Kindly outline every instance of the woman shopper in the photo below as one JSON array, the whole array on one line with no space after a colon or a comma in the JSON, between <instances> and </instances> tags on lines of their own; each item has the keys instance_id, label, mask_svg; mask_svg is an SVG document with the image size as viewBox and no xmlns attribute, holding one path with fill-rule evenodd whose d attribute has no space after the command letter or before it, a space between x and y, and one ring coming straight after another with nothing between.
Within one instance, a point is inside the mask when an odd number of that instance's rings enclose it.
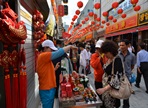
<instances>
[{"instance_id":1,"label":"woman shopper","mask_svg":"<svg viewBox=\"0 0 148 108\"><path fill-rule=\"evenodd\" d=\"M61 48L58 50L57 49L54 45L52 41L50 40L46 40L42 43L43 51L44 52L40 52L42 53L38 56L37 65L37 73L39 77L39 93L42 104L42 108L53 108L55 92L57 90L55 89L56 87L55 69L56 70L53 65L52 60L54 60L61 56L66 52L68 52L68 50L72 48L77 48L71 45L67 46L63 48ZM56 49L57 51L55 51Z\"/></svg>"},{"instance_id":2,"label":"woman shopper","mask_svg":"<svg viewBox=\"0 0 148 108\"><path fill-rule=\"evenodd\" d=\"M101 88L97 89L97 93L101 95L102 93L102 99L106 108L119 108L120 106L120 100L115 98L110 95L109 91L111 88L119 90L120 86L121 79L120 78L122 77L123 73L123 65L120 57L116 55L118 54L118 48L117 44L112 41L108 40L106 41L102 44L101 49L102 53L106 54L105 55L108 59L108 60L104 66L103 65L104 69L104 76L107 76L107 79L102 78L103 82L103 88ZM112 77L112 63L114 63L114 76L116 77Z\"/></svg>"}]
</instances>

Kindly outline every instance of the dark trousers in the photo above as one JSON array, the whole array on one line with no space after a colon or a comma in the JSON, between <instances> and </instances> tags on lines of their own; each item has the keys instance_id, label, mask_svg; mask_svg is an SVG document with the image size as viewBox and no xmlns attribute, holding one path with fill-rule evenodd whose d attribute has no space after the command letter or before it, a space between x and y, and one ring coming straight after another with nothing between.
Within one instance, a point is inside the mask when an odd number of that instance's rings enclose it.
<instances>
[{"instance_id":1,"label":"dark trousers","mask_svg":"<svg viewBox=\"0 0 148 108\"><path fill-rule=\"evenodd\" d=\"M102 82L96 82L95 80L95 88L96 90L103 87ZM102 100L102 95L100 95L97 93L100 99Z\"/></svg>"},{"instance_id":2,"label":"dark trousers","mask_svg":"<svg viewBox=\"0 0 148 108\"><path fill-rule=\"evenodd\" d=\"M143 62L141 63L140 64L140 69L143 75L144 80L146 88L146 91L148 91L148 62Z\"/></svg>"},{"instance_id":3,"label":"dark trousers","mask_svg":"<svg viewBox=\"0 0 148 108\"><path fill-rule=\"evenodd\" d=\"M138 72L138 71L137 69L137 73L136 84L138 86L140 86L141 78L142 74Z\"/></svg>"},{"instance_id":4,"label":"dark trousers","mask_svg":"<svg viewBox=\"0 0 148 108\"><path fill-rule=\"evenodd\" d=\"M55 93L55 98L58 98L59 86L60 86L59 83L60 77L59 79L61 72L56 72L56 85L57 85Z\"/></svg>"},{"instance_id":5,"label":"dark trousers","mask_svg":"<svg viewBox=\"0 0 148 108\"><path fill-rule=\"evenodd\" d=\"M130 107L129 100L130 99L126 99L124 100L123 101L123 108L129 108Z\"/></svg>"}]
</instances>

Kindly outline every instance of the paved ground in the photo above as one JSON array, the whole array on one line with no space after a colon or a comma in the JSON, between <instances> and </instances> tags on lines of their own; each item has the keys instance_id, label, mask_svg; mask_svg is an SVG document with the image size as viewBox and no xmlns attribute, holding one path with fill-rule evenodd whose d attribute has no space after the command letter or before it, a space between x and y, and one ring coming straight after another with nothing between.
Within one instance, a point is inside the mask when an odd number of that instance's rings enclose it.
<instances>
[{"instance_id":1,"label":"paved ground","mask_svg":"<svg viewBox=\"0 0 148 108\"><path fill-rule=\"evenodd\" d=\"M142 79L142 80L140 84L140 88L136 88L134 85L134 83L132 87L135 92L135 94L132 94L130 98L130 108L148 108L148 94L146 93L145 92L145 85L143 80L143 76ZM88 75L90 80L90 82L93 86L94 79L93 76L93 72L92 74ZM54 108L59 108L59 106L58 99L55 99ZM135 71L136 74L136 67L134 71ZM122 104L122 100L121 99L121 104ZM120 108L122 108L122 105L121 106ZM39 108L41 108L40 106ZM91 108L93 108L92 106Z\"/></svg>"}]
</instances>

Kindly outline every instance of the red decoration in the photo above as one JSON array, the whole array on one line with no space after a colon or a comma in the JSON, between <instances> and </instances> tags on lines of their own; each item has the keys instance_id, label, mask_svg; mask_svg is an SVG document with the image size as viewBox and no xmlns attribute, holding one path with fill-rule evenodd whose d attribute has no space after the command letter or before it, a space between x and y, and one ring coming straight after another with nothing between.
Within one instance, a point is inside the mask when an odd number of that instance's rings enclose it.
<instances>
[{"instance_id":1,"label":"red decoration","mask_svg":"<svg viewBox=\"0 0 148 108\"><path fill-rule=\"evenodd\" d=\"M130 0L131 3L134 7L138 2L139 0Z\"/></svg>"},{"instance_id":2,"label":"red decoration","mask_svg":"<svg viewBox=\"0 0 148 108\"><path fill-rule=\"evenodd\" d=\"M90 19L87 17L86 16L85 21L88 21Z\"/></svg>"},{"instance_id":3,"label":"red decoration","mask_svg":"<svg viewBox=\"0 0 148 108\"><path fill-rule=\"evenodd\" d=\"M96 21L100 22L99 21L101 20L99 16L97 19L96 17Z\"/></svg>"},{"instance_id":4,"label":"red decoration","mask_svg":"<svg viewBox=\"0 0 148 108\"><path fill-rule=\"evenodd\" d=\"M107 22L104 20L102 20L102 24L105 24Z\"/></svg>"},{"instance_id":5,"label":"red decoration","mask_svg":"<svg viewBox=\"0 0 148 108\"><path fill-rule=\"evenodd\" d=\"M58 5L58 15L62 17L64 16L64 6L62 5Z\"/></svg>"},{"instance_id":6,"label":"red decoration","mask_svg":"<svg viewBox=\"0 0 148 108\"><path fill-rule=\"evenodd\" d=\"M117 23L117 19L113 19L114 24L116 21Z\"/></svg>"},{"instance_id":7,"label":"red decoration","mask_svg":"<svg viewBox=\"0 0 148 108\"><path fill-rule=\"evenodd\" d=\"M91 24L94 25L95 23L95 21L91 21Z\"/></svg>"},{"instance_id":8,"label":"red decoration","mask_svg":"<svg viewBox=\"0 0 148 108\"><path fill-rule=\"evenodd\" d=\"M75 16L72 18L77 19L77 15L73 15Z\"/></svg>"},{"instance_id":9,"label":"red decoration","mask_svg":"<svg viewBox=\"0 0 148 108\"><path fill-rule=\"evenodd\" d=\"M83 2L81 1L80 0L77 4L78 7L81 8L83 7Z\"/></svg>"},{"instance_id":10,"label":"red decoration","mask_svg":"<svg viewBox=\"0 0 148 108\"><path fill-rule=\"evenodd\" d=\"M73 23L75 22L71 22L71 25L75 24Z\"/></svg>"},{"instance_id":11,"label":"red decoration","mask_svg":"<svg viewBox=\"0 0 148 108\"><path fill-rule=\"evenodd\" d=\"M103 15L105 17L109 16L108 15L108 12L103 12L102 16Z\"/></svg>"},{"instance_id":12,"label":"red decoration","mask_svg":"<svg viewBox=\"0 0 148 108\"><path fill-rule=\"evenodd\" d=\"M134 11L136 11L136 12L140 10L141 8L139 5L134 7Z\"/></svg>"},{"instance_id":13,"label":"red decoration","mask_svg":"<svg viewBox=\"0 0 148 108\"><path fill-rule=\"evenodd\" d=\"M117 13L120 14L124 13L123 12L123 9L121 8L119 9L118 9Z\"/></svg>"},{"instance_id":14,"label":"red decoration","mask_svg":"<svg viewBox=\"0 0 148 108\"><path fill-rule=\"evenodd\" d=\"M97 14L94 14L94 19L96 19L97 18Z\"/></svg>"},{"instance_id":15,"label":"red decoration","mask_svg":"<svg viewBox=\"0 0 148 108\"><path fill-rule=\"evenodd\" d=\"M80 10L76 10L75 14L78 15L80 14Z\"/></svg>"},{"instance_id":16,"label":"red decoration","mask_svg":"<svg viewBox=\"0 0 148 108\"><path fill-rule=\"evenodd\" d=\"M126 18L126 14L125 13L121 15L122 18Z\"/></svg>"},{"instance_id":17,"label":"red decoration","mask_svg":"<svg viewBox=\"0 0 148 108\"><path fill-rule=\"evenodd\" d=\"M108 19L111 20L113 19L113 16L109 16Z\"/></svg>"},{"instance_id":18,"label":"red decoration","mask_svg":"<svg viewBox=\"0 0 148 108\"><path fill-rule=\"evenodd\" d=\"M100 7L100 3L95 3L94 7L95 9L99 9Z\"/></svg>"},{"instance_id":19,"label":"red decoration","mask_svg":"<svg viewBox=\"0 0 148 108\"><path fill-rule=\"evenodd\" d=\"M89 16L91 17L95 14L93 12L89 12Z\"/></svg>"},{"instance_id":20,"label":"red decoration","mask_svg":"<svg viewBox=\"0 0 148 108\"><path fill-rule=\"evenodd\" d=\"M85 21L83 19L82 24L85 24Z\"/></svg>"},{"instance_id":21,"label":"red decoration","mask_svg":"<svg viewBox=\"0 0 148 108\"><path fill-rule=\"evenodd\" d=\"M105 24L108 26L111 24L108 22Z\"/></svg>"},{"instance_id":22,"label":"red decoration","mask_svg":"<svg viewBox=\"0 0 148 108\"><path fill-rule=\"evenodd\" d=\"M75 18L72 18L72 21L75 21Z\"/></svg>"},{"instance_id":23,"label":"red decoration","mask_svg":"<svg viewBox=\"0 0 148 108\"><path fill-rule=\"evenodd\" d=\"M118 2L114 2L112 5L112 9L113 7L114 9L118 7L119 3Z\"/></svg>"}]
</instances>

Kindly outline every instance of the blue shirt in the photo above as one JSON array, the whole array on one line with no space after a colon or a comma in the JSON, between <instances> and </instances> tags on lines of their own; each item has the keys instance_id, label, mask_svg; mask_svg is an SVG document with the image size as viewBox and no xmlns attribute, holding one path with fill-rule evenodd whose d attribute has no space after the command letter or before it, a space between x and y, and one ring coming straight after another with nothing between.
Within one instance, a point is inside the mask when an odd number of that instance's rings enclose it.
<instances>
[{"instance_id":1,"label":"blue shirt","mask_svg":"<svg viewBox=\"0 0 148 108\"><path fill-rule=\"evenodd\" d=\"M148 52L145 50L144 49L140 50L137 54L137 67L140 67L140 63L143 62L148 62Z\"/></svg>"},{"instance_id":2,"label":"blue shirt","mask_svg":"<svg viewBox=\"0 0 148 108\"><path fill-rule=\"evenodd\" d=\"M63 48L60 48L56 51L52 52L51 59L52 60L54 60L60 57L65 53Z\"/></svg>"}]
</instances>

